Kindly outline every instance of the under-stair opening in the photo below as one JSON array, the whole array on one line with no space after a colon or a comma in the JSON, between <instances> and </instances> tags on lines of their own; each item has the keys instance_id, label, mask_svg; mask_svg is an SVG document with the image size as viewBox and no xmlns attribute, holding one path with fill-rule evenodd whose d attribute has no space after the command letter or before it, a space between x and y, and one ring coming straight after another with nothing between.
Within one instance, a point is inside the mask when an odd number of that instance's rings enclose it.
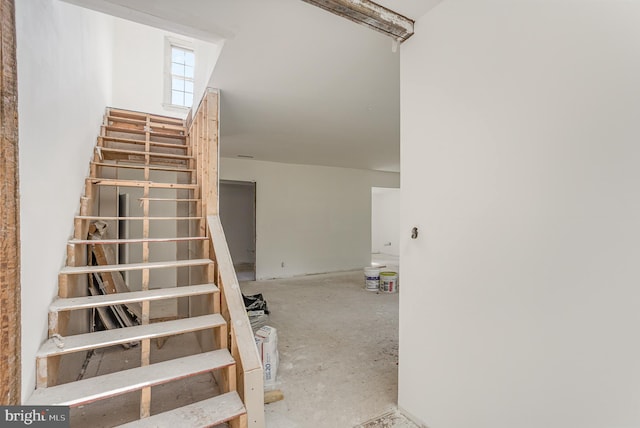
<instances>
[{"instance_id":1,"label":"under-stair opening","mask_svg":"<svg viewBox=\"0 0 640 428\"><path fill-rule=\"evenodd\" d=\"M256 182L220 180L220 216L234 264L235 271L239 281L251 281L256 280Z\"/></svg>"}]
</instances>

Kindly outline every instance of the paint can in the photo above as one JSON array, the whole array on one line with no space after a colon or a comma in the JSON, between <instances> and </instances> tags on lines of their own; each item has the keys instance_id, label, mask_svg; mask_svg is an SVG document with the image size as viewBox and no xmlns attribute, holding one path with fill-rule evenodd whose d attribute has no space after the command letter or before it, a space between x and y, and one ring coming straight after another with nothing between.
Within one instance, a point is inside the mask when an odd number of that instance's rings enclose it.
<instances>
[{"instance_id":1,"label":"paint can","mask_svg":"<svg viewBox=\"0 0 640 428\"><path fill-rule=\"evenodd\" d=\"M378 291L380 283L380 271L378 268L366 267L364 268L365 286L365 290L370 291Z\"/></svg>"},{"instance_id":2,"label":"paint can","mask_svg":"<svg viewBox=\"0 0 640 428\"><path fill-rule=\"evenodd\" d=\"M384 272L380 272L380 284L379 291L385 293L396 293L398 290L398 276L397 272L386 271Z\"/></svg>"}]
</instances>

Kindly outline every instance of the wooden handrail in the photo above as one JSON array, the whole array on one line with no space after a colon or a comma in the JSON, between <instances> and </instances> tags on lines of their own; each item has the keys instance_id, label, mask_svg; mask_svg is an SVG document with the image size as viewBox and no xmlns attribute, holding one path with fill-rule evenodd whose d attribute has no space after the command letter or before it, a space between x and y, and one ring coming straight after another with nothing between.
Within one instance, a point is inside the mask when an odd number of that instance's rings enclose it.
<instances>
[{"instance_id":1,"label":"wooden handrail","mask_svg":"<svg viewBox=\"0 0 640 428\"><path fill-rule=\"evenodd\" d=\"M219 107L219 91L208 87L195 113L189 113L187 120L191 153L195 158L196 179L200 187L202 201L201 213L207 220L202 234L209 237L209 245L205 247L203 257L208 257L215 261L215 280L221 294L221 314L227 322L229 334L228 347L237 364L235 385L247 411L247 425L252 428L265 428L264 415L263 369L238 282L224 232L218 215Z\"/></svg>"},{"instance_id":2,"label":"wooden handrail","mask_svg":"<svg viewBox=\"0 0 640 428\"><path fill-rule=\"evenodd\" d=\"M228 321L230 334L229 349L237 364L237 382L238 392L244 403L247 410L248 426L254 428L264 428L264 404L263 371L260 356L257 349L252 329L246 312L242 295L219 216L213 215L206 218L212 244L212 259L215 260L216 280L221 292L221 314Z\"/></svg>"}]
</instances>

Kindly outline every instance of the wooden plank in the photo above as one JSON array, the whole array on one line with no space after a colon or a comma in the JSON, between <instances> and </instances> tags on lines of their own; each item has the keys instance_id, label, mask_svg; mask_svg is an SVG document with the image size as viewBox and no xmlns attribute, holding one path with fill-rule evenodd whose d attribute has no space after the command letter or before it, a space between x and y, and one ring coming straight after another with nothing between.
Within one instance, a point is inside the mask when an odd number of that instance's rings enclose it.
<instances>
[{"instance_id":1,"label":"wooden plank","mask_svg":"<svg viewBox=\"0 0 640 428\"><path fill-rule=\"evenodd\" d=\"M113 319L109 311L104 307L96 307L99 317L105 328L110 329L114 329L119 327ZM95 296L99 296L100 292L93 282L94 281L90 281L89 290L91 294ZM55 330L55 326L50 325L50 330ZM56 330L55 334L56 333L60 334Z\"/></svg>"},{"instance_id":2,"label":"wooden plank","mask_svg":"<svg viewBox=\"0 0 640 428\"><path fill-rule=\"evenodd\" d=\"M280 401L284 399L284 395L282 391L278 389L274 390L264 392L264 402L265 404L269 404L275 402Z\"/></svg>"},{"instance_id":3,"label":"wooden plank","mask_svg":"<svg viewBox=\"0 0 640 428\"><path fill-rule=\"evenodd\" d=\"M226 326L226 321L218 314L211 314L202 316L124 328L94 332L63 337L61 341L54 339L47 340L40 348L37 353L37 359L43 359L48 357L101 348L126 343L191 332L201 330Z\"/></svg>"},{"instance_id":4,"label":"wooden plank","mask_svg":"<svg viewBox=\"0 0 640 428\"><path fill-rule=\"evenodd\" d=\"M204 266L214 262L209 259L193 259L191 260L183 260L137 263L90 266L67 266L62 268L60 272L61 275L71 275L84 274L96 272L109 272L130 271L146 269L154 269L198 266Z\"/></svg>"},{"instance_id":5,"label":"wooden plank","mask_svg":"<svg viewBox=\"0 0 640 428\"><path fill-rule=\"evenodd\" d=\"M131 292L119 270L107 270L105 271L95 271L91 274L97 274L102 273L101 276L106 287L102 290L108 294ZM116 257L112 247L99 245L99 246L92 246L92 252L100 266L92 266L96 268L109 266L113 266L116 261ZM141 309L139 304L133 303L129 303L125 305L139 320L141 316ZM83 266L75 266L79 268Z\"/></svg>"},{"instance_id":6,"label":"wooden plank","mask_svg":"<svg viewBox=\"0 0 640 428\"><path fill-rule=\"evenodd\" d=\"M98 140L103 142L106 141L118 142L118 143L138 145L145 145L145 141L120 137L104 136L99 136ZM150 141L150 146L157 147L167 148L179 150L188 150L188 147L184 144L180 144L166 143Z\"/></svg>"},{"instance_id":7,"label":"wooden plank","mask_svg":"<svg viewBox=\"0 0 640 428\"><path fill-rule=\"evenodd\" d=\"M138 198L138 200L148 200L152 202L197 202L202 201L198 198Z\"/></svg>"},{"instance_id":8,"label":"wooden plank","mask_svg":"<svg viewBox=\"0 0 640 428\"><path fill-rule=\"evenodd\" d=\"M141 390L140 411L140 418L149 417L151 413L151 387L146 387ZM149 338L141 342L141 366L146 366L150 364L151 344ZM143 238L148 238L150 226L149 219L149 200L142 200L144 221L143 222ZM150 320L150 302L145 300L142 304L142 324L149 324ZM149 289L150 275L149 268L142 269L142 281L141 287L144 292ZM143 243L142 248L142 258L145 263L149 261L149 243ZM147 126L145 136L146 141L145 148L146 153L150 151L150 128ZM143 197L149 198L149 186L144 186ZM149 169L144 170L145 180L149 180ZM150 155L145 155L145 165L149 165ZM147 115L147 125L149 124L149 118ZM163 338L162 343L165 343Z\"/></svg>"},{"instance_id":9,"label":"wooden plank","mask_svg":"<svg viewBox=\"0 0 640 428\"><path fill-rule=\"evenodd\" d=\"M155 153L157 152L149 153L144 152L146 151L134 150L116 149L103 147L99 149L103 154L107 153L111 153L127 155L134 155L143 156L148 153L152 157L165 158L183 160L189 160L193 157L190 156L167 153Z\"/></svg>"},{"instance_id":10,"label":"wooden plank","mask_svg":"<svg viewBox=\"0 0 640 428\"><path fill-rule=\"evenodd\" d=\"M230 392L218 396L143 419L122 425L119 427L134 428L164 428L187 427L206 427L213 426L239 418L245 414L245 409L241 400L236 392Z\"/></svg>"},{"instance_id":11,"label":"wooden plank","mask_svg":"<svg viewBox=\"0 0 640 428\"><path fill-rule=\"evenodd\" d=\"M201 196L206 199L207 215L218 215L218 157L219 151L218 142L219 120L218 122L219 102L219 98L217 92L208 92L209 101L207 107L208 108L206 125L207 133L207 138L205 142L207 146L206 156L208 157L207 161L207 166L205 179L208 181L207 186L207 192Z\"/></svg>"},{"instance_id":12,"label":"wooden plank","mask_svg":"<svg viewBox=\"0 0 640 428\"><path fill-rule=\"evenodd\" d=\"M18 166L18 129L16 51L15 8L13 0L0 0L0 89L1 93L0 108L1 135L0 142L0 296L2 316L0 320L0 398L3 405L19 405L21 400L21 331L20 240Z\"/></svg>"},{"instance_id":13,"label":"wooden plank","mask_svg":"<svg viewBox=\"0 0 640 428\"><path fill-rule=\"evenodd\" d=\"M166 361L144 367L140 367L52 387L36 390L27 401L27 405L61 405L75 407L147 387L161 384L199 374L232 366L236 364L227 349L223 349Z\"/></svg>"},{"instance_id":14,"label":"wooden plank","mask_svg":"<svg viewBox=\"0 0 640 428\"><path fill-rule=\"evenodd\" d=\"M91 220L114 221L136 221L145 220L145 217L125 217L93 216L76 216L75 219L78 220ZM202 217L148 217L149 220L168 221L189 221L202 220Z\"/></svg>"},{"instance_id":15,"label":"wooden plank","mask_svg":"<svg viewBox=\"0 0 640 428\"><path fill-rule=\"evenodd\" d=\"M149 166L119 163L92 162L91 165L96 166L107 168L137 169L143 169L147 168L154 171L165 171L181 173L194 173L195 170L184 167L177 167L163 166L151 165Z\"/></svg>"},{"instance_id":16,"label":"wooden plank","mask_svg":"<svg viewBox=\"0 0 640 428\"><path fill-rule=\"evenodd\" d=\"M370 28L391 37L399 42L403 42L414 34L414 21L408 18L369 0L302 0L339 16Z\"/></svg>"},{"instance_id":17,"label":"wooden plank","mask_svg":"<svg viewBox=\"0 0 640 428\"><path fill-rule=\"evenodd\" d=\"M121 305L114 305L109 308L113 313L114 317L121 327L129 327L137 324L133 318L123 309ZM104 287L102 279L98 273L94 273L90 275L88 275L90 279L90 284L89 289L91 296L99 296L104 295Z\"/></svg>"},{"instance_id":18,"label":"wooden plank","mask_svg":"<svg viewBox=\"0 0 640 428\"><path fill-rule=\"evenodd\" d=\"M153 122L163 123L178 124L184 127L184 120L179 118L168 116L164 116L155 114L151 114L129 110L114 108L110 107L107 111L108 116L126 117L133 118L145 118L149 116Z\"/></svg>"},{"instance_id":19,"label":"wooden plank","mask_svg":"<svg viewBox=\"0 0 640 428\"><path fill-rule=\"evenodd\" d=\"M147 126L147 120L130 118L120 117L116 115L107 115L107 121L108 125L113 126L117 123L120 123L132 125L142 125L142 127ZM185 128L183 125L170 124L166 123L157 122L150 120L148 125L152 130L157 129L170 131L183 132L184 134Z\"/></svg>"},{"instance_id":20,"label":"wooden plank","mask_svg":"<svg viewBox=\"0 0 640 428\"><path fill-rule=\"evenodd\" d=\"M201 237L198 236L194 237L182 237L160 238L140 238L118 239L87 240L71 239L68 244L77 245L99 245L120 244L143 243L141 242L156 243L172 242L195 241L199 241L209 239L206 237Z\"/></svg>"},{"instance_id":21,"label":"wooden plank","mask_svg":"<svg viewBox=\"0 0 640 428\"><path fill-rule=\"evenodd\" d=\"M236 353L232 353L238 365L238 391L246 406L249 425L253 427L264 427L263 369L261 361L255 342L254 336L245 310L244 303L219 216L207 216L207 224L215 256L216 266L221 280L218 284L222 297L230 318L232 345L236 349Z\"/></svg>"},{"instance_id":22,"label":"wooden plank","mask_svg":"<svg viewBox=\"0 0 640 428\"><path fill-rule=\"evenodd\" d=\"M136 134L144 134L148 131L131 128L120 127L105 125L103 125L106 131L111 132L129 133ZM150 132L151 135L157 137L162 138L182 140L186 139L185 135L181 135L168 133L156 132Z\"/></svg>"},{"instance_id":23,"label":"wooden plank","mask_svg":"<svg viewBox=\"0 0 640 428\"><path fill-rule=\"evenodd\" d=\"M191 184L186 184L162 182L158 182L138 180L115 179L95 178L86 178L89 182L99 186L107 186L130 187L137 187L139 188L147 186L150 188L175 189L194 189L198 186Z\"/></svg>"}]
</instances>

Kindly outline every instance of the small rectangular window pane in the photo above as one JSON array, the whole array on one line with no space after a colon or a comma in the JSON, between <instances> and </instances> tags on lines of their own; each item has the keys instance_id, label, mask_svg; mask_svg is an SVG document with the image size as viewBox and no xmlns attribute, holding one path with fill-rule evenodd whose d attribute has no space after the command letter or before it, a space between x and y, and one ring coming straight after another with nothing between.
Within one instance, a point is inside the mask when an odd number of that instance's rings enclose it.
<instances>
[{"instance_id":1,"label":"small rectangular window pane","mask_svg":"<svg viewBox=\"0 0 640 428\"><path fill-rule=\"evenodd\" d=\"M180 63L184 64L185 60L185 51L181 49L174 47L172 49L172 62Z\"/></svg>"},{"instance_id":2,"label":"small rectangular window pane","mask_svg":"<svg viewBox=\"0 0 640 428\"><path fill-rule=\"evenodd\" d=\"M174 77L173 79L172 77L172 90L174 90L184 92L185 90L185 82L183 79Z\"/></svg>"},{"instance_id":3,"label":"small rectangular window pane","mask_svg":"<svg viewBox=\"0 0 640 428\"><path fill-rule=\"evenodd\" d=\"M184 87L184 91L189 93L193 93L193 82L191 81L183 81Z\"/></svg>"},{"instance_id":4,"label":"small rectangular window pane","mask_svg":"<svg viewBox=\"0 0 640 428\"><path fill-rule=\"evenodd\" d=\"M194 67L195 59L195 57L194 52L186 51L184 55L185 60L184 62L187 66Z\"/></svg>"},{"instance_id":5,"label":"small rectangular window pane","mask_svg":"<svg viewBox=\"0 0 640 428\"><path fill-rule=\"evenodd\" d=\"M184 105L184 93L179 91L172 91L172 104L177 105Z\"/></svg>"},{"instance_id":6,"label":"small rectangular window pane","mask_svg":"<svg viewBox=\"0 0 640 428\"><path fill-rule=\"evenodd\" d=\"M189 66L185 66L184 69L184 75L185 77L193 79L194 77L194 68Z\"/></svg>"},{"instance_id":7,"label":"small rectangular window pane","mask_svg":"<svg viewBox=\"0 0 640 428\"><path fill-rule=\"evenodd\" d=\"M171 73L172 75L181 76L185 76L185 66L181 64L172 63L171 66Z\"/></svg>"},{"instance_id":8,"label":"small rectangular window pane","mask_svg":"<svg viewBox=\"0 0 640 428\"><path fill-rule=\"evenodd\" d=\"M188 107L192 106L193 102L193 94L191 93L186 93L184 94L185 98L185 102L184 105Z\"/></svg>"}]
</instances>

